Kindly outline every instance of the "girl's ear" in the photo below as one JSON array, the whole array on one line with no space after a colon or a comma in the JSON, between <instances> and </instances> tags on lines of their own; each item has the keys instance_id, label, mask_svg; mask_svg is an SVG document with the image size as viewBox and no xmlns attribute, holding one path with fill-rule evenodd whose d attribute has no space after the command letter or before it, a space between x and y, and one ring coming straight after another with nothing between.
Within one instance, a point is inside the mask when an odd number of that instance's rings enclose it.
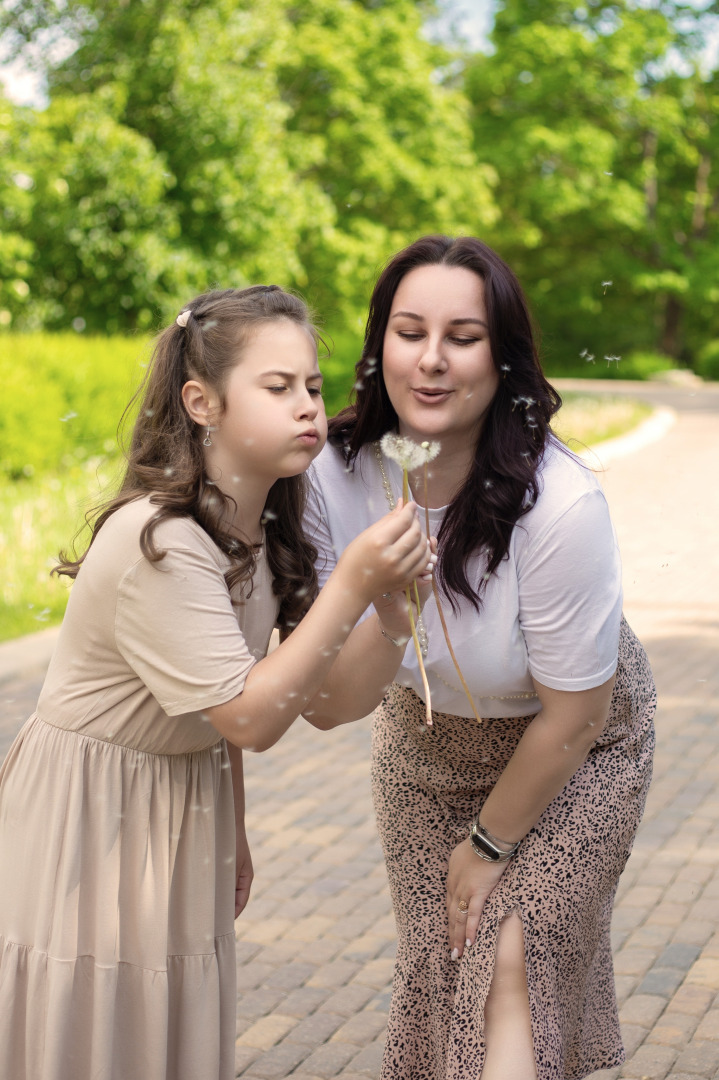
<instances>
[{"instance_id":1,"label":"girl's ear","mask_svg":"<svg viewBox=\"0 0 719 1080\"><path fill-rule=\"evenodd\" d=\"M211 424L211 417L217 406L214 394L209 393L206 387L199 380L190 380L183 385L182 392L182 398L187 413L194 422L202 426L207 426Z\"/></svg>"}]
</instances>

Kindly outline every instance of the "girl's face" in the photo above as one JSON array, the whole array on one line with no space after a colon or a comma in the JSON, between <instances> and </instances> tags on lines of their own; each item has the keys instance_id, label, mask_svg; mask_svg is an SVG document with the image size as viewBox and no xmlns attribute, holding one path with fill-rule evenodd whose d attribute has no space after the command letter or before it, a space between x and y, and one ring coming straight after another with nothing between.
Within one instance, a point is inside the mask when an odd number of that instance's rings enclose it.
<instances>
[{"instance_id":1,"label":"girl's face","mask_svg":"<svg viewBox=\"0 0 719 1080\"><path fill-rule=\"evenodd\" d=\"M206 449L210 475L232 479L234 487L243 480L270 482L304 472L323 447L327 436L327 422L321 392L322 376L318 366L316 345L308 330L285 318L261 326L242 349L238 363L232 370L226 385L224 407L211 433L212 446Z\"/></svg>"},{"instance_id":2,"label":"girl's face","mask_svg":"<svg viewBox=\"0 0 719 1080\"><path fill-rule=\"evenodd\" d=\"M463 451L473 450L487 411L499 386L499 377L491 356L482 278L468 269L441 265L428 265L412 269L401 281L394 297L384 338L382 367L385 385L391 402L398 416L400 433L419 441L429 438L441 440L443 452L456 448Z\"/></svg>"}]
</instances>

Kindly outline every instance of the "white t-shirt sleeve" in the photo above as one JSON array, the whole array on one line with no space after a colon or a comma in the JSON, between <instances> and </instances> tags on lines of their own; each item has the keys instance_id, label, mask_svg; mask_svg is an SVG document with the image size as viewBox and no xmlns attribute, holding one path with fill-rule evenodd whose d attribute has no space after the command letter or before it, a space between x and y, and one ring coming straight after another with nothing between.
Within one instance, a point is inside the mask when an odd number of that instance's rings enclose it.
<instances>
[{"instance_id":1,"label":"white t-shirt sleeve","mask_svg":"<svg viewBox=\"0 0 719 1080\"><path fill-rule=\"evenodd\" d=\"M598 487L583 493L542 533L528 542L517 562L519 594L519 622L526 644L531 674L539 682L553 689L579 691L598 686L610 678L616 668L622 604L621 565L616 539L603 492ZM522 529L521 518L516 528Z\"/></svg>"},{"instance_id":2,"label":"white t-shirt sleeve","mask_svg":"<svg viewBox=\"0 0 719 1080\"><path fill-rule=\"evenodd\" d=\"M303 520L303 526L306 536L317 549L316 569L320 588L325 585L337 562L337 554L330 529L329 519L319 478L312 465L308 473L311 483Z\"/></svg>"}]
</instances>

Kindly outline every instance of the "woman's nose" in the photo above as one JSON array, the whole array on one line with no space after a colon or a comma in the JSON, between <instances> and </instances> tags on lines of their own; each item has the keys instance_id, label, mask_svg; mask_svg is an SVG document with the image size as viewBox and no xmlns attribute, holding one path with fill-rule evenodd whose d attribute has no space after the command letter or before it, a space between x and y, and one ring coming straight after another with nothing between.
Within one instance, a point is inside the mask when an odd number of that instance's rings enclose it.
<instances>
[{"instance_id":1,"label":"woman's nose","mask_svg":"<svg viewBox=\"0 0 719 1080\"><path fill-rule=\"evenodd\" d=\"M419 359L419 366L421 370L428 373L440 371L445 369L447 365L444 355L442 338L434 338L430 336L426 340L425 347Z\"/></svg>"}]
</instances>

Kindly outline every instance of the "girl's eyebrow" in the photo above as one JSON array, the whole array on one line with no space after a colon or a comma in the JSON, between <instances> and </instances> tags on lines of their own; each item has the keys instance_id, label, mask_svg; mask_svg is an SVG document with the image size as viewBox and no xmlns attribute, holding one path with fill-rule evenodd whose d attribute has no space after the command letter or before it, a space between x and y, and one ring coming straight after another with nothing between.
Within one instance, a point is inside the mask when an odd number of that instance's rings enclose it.
<instances>
[{"instance_id":1,"label":"girl's eyebrow","mask_svg":"<svg viewBox=\"0 0 719 1080\"><path fill-rule=\"evenodd\" d=\"M450 325L459 325L476 324L488 329L487 324L481 319L474 317L462 317L450 320ZM390 318L405 317L418 321L424 321L423 316L409 311L397 311Z\"/></svg>"},{"instance_id":2,"label":"girl's eyebrow","mask_svg":"<svg viewBox=\"0 0 719 1080\"><path fill-rule=\"evenodd\" d=\"M292 372L279 370L271 370L262 373L260 378L275 377L283 378L287 380L291 380L297 378L298 376L296 372ZM317 380L322 381L324 377L319 371L308 376L307 381Z\"/></svg>"}]
</instances>

